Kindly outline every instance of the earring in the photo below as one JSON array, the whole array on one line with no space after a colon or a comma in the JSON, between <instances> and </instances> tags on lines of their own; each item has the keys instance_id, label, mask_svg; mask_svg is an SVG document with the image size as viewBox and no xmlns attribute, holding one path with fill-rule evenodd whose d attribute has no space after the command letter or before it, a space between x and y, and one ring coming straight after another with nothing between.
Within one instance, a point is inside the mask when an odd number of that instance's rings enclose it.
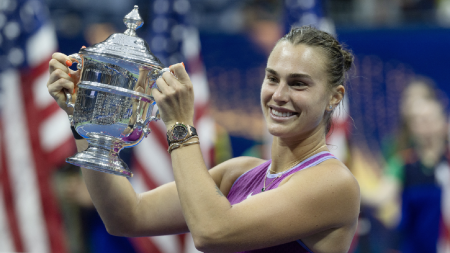
<instances>
[{"instance_id":1,"label":"earring","mask_svg":"<svg viewBox=\"0 0 450 253\"><path fill-rule=\"evenodd\" d=\"M333 109L332 105L330 105L329 108L330 110Z\"/></svg>"}]
</instances>

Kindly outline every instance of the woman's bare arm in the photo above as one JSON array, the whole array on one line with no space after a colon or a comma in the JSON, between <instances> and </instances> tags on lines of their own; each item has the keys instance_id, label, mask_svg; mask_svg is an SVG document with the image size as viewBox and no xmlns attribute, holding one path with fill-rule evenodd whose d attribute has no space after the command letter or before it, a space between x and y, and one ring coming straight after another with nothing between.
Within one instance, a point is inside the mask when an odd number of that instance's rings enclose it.
<instances>
[{"instance_id":1,"label":"woman's bare arm","mask_svg":"<svg viewBox=\"0 0 450 253\"><path fill-rule=\"evenodd\" d=\"M82 174L93 202L103 221L108 231L114 235L129 236L146 236L172 234L188 232L188 228L182 213L178 193L174 182L166 184L147 192L140 194L136 193L127 179L123 177L82 168ZM64 90L73 91L76 83L79 78L79 71L73 71L68 68L66 62L70 60L68 56L56 52L49 63L50 77L47 85L49 93L66 113L73 114L73 109L66 107ZM209 170L210 176L218 187L221 187L223 191L228 191L234 181L248 166L252 166L256 163L260 163L260 159L248 158L240 158L230 160ZM75 140L79 152L87 149L89 143L85 139ZM227 174L225 183L221 182L225 171L232 172Z\"/></svg>"},{"instance_id":2,"label":"woman's bare arm","mask_svg":"<svg viewBox=\"0 0 450 253\"><path fill-rule=\"evenodd\" d=\"M208 172L198 145L189 145L173 150L171 154L173 171L184 217L198 249L209 252L232 252L273 246L309 237L315 234L340 230L340 236L333 236L333 252L347 252L356 227L359 210L359 185L345 166L337 161L329 160L312 168L295 173L287 182L275 189L254 196L238 204L232 206L226 197L217 189L217 185ZM192 124L193 107L192 85L186 72L181 64L170 66L176 77L166 72L157 81L160 92L155 90L153 94L161 112L161 116L168 128L172 126L177 122ZM316 246L321 249L321 245Z\"/></svg>"},{"instance_id":3,"label":"woman's bare arm","mask_svg":"<svg viewBox=\"0 0 450 253\"><path fill-rule=\"evenodd\" d=\"M170 234L187 232L188 230L182 214L177 191L174 183L170 183L148 192L140 194L136 194L130 183L126 178L82 168L82 173L93 202L110 233L118 235L135 236L142 236ZM70 60L68 56L60 53L55 53L52 58L49 64L50 77L47 86L49 92L63 110L69 114L73 114L73 109L67 107L65 103L66 98L63 90L73 91L76 83L79 78L79 71L73 71L69 69L66 62ZM78 151L82 151L88 148L87 140L76 140ZM215 170L214 176L219 183L221 176L221 171Z\"/></svg>"},{"instance_id":4,"label":"woman's bare arm","mask_svg":"<svg viewBox=\"0 0 450 253\"><path fill-rule=\"evenodd\" d=\"M82 174L90 195L95 207L103 221L108 232L112 235L133 237L138 236L145 236L173 234L189 232L182 214L178 196L174 182L166 184L148 192L137 194L128 180L124 177L109 174L88 169L82 168ZM78 152L85 150L88 145L87 140L76 140Z\"/></svg>"},{"instance_id":5,"label":"woman's bare arm","mask_svg":"<svg viewBox=\"0 0 450 253\"><path fill-rule=\"evenodd\" d=\"M203 251L226 252L231 252L272 246L300 239L331 229L345 228L352 232L356 229L356 223L359 212L359 188L357 182L345 166L339 164L335 161L327 161L308 170L298 172L284 184L275 189L256 195L238 204L232 206L226 197L218 192L214 181L209 175L204 165L200 151L197 146L188 146L173 151L172 158L175 178L184 216L197 248ZM336 252L344 252L351 241L352 235L341 242L342 246L336 245Z\"/></svg>"},{"instance_id":6,"label":"woman's bare arm","mask_svg":"<svg viewBox=\"0 0 450 253\"><path fill-rule=\"evenodd\" d=\"M130 183L126 178L82 168L82 173L89 192L94 204L102 219L109 233L120 236L126 236L130 237L139 236L151 236L184 233L189 231L183 215L175 182L168 183L150 191L140 194L136 194ZM209 171L210 176L217 187L223 186L223 191L228 191L234 181L246 168L250 168L260 162L260 159L240 157L240 158L232 159L215 167ZM88 145L87 140L76 140L78 151L82 151L86 149ZM226 171L230 172L226 177L226 182L222 182Z\"/></svg>"}]
</instances>

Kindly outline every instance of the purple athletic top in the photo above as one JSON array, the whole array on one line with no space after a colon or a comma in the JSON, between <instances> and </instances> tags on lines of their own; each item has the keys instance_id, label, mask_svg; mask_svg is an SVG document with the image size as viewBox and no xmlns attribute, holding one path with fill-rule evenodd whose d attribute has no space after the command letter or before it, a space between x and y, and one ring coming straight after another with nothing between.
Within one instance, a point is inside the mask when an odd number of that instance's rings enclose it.
<instances>
[{"instance_id":1,"label":"purple athletic top","mask_svg":"<svg viewBox=\"0 0 450 253\"><path fill-rule=\"evenodd\" d=\"M240 176L233 184L227 197L232 205L239 203L254 195L262 193L263 184L265 175L267 174L266 191L277 188L281 181L288 176L296 172L319 164L328 159L337 159L330 153L325 151L314 155L306 159L294 167L285 172L274 174L270 174L269 170L271 164L271 160L268 161L248 171ZM289 253L293 252L300 253L313 253L301 240L291 242L267 248L247 251L244 253L269 253L278 252ZM281 174L280 178L276 178Z\"/></svg>"}]
</instances>

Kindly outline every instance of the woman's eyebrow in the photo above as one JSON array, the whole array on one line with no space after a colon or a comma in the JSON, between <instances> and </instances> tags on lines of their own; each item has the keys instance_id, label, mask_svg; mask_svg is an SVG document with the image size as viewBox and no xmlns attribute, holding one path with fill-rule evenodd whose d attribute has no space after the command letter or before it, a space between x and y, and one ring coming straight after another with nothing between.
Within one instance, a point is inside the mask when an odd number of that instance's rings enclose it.
<instances>
[{"instance_id":1,"label":"woman's eyebrow","mask_svg":"<svg viewBox=\"0 0 450 253\"><path fill-rule=\"evenodd\" d=\"M292 73L288 75L288 78L305 78L312 79L310 75L299 73ZM278 76L278 74L275 70L268 68L266 68L265 71L271 74Z\"/></svg>"},{"instance_id":2,"label":"woman's eyebrow","mask_svg":"<svg viewBox=\"0 0 450 253\"><path fill-rule=\"evenodd\" d=\"M312 79L310 75L298 73L291 73L293 74L289 74L288 77L289 78L303 78Z\"/></svg>"},{"instance_id":3,"label":"woman's eyebrow","mask_svg":"<svg viewBox=\"0 0 450 253\"><path fill-rule=\"evenodd\" d=\"M275 70L268 68L266 68L265 71L269 73L274 75L278 75L278 74Z\"/></svg>"}]
</instances>

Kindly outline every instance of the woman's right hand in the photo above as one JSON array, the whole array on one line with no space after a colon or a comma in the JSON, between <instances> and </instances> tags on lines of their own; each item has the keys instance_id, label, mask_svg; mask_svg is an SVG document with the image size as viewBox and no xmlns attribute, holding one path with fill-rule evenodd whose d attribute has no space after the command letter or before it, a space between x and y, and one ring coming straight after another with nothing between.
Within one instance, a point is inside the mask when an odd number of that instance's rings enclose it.
<instances>
[{"instance_id":1,"label":"woman's right hand","mask_svg":"<svg viewBox=\"0 0 450 253\"><path fill-rule=\"evenodd\" d=\"M72 60L67 55L60 53L54 53L49 63L49 67L50 77L48 81L47 86L49 94L53 97L60 107L69 115L73 115L73 108L66 106L66 98L65 91L69 91L72 95L72 102L76 102L76 97L75 86L78 82L80 78L80 74L81 70L75 71L68 68L71 66Z\"/></svg>"}]
</instances>

